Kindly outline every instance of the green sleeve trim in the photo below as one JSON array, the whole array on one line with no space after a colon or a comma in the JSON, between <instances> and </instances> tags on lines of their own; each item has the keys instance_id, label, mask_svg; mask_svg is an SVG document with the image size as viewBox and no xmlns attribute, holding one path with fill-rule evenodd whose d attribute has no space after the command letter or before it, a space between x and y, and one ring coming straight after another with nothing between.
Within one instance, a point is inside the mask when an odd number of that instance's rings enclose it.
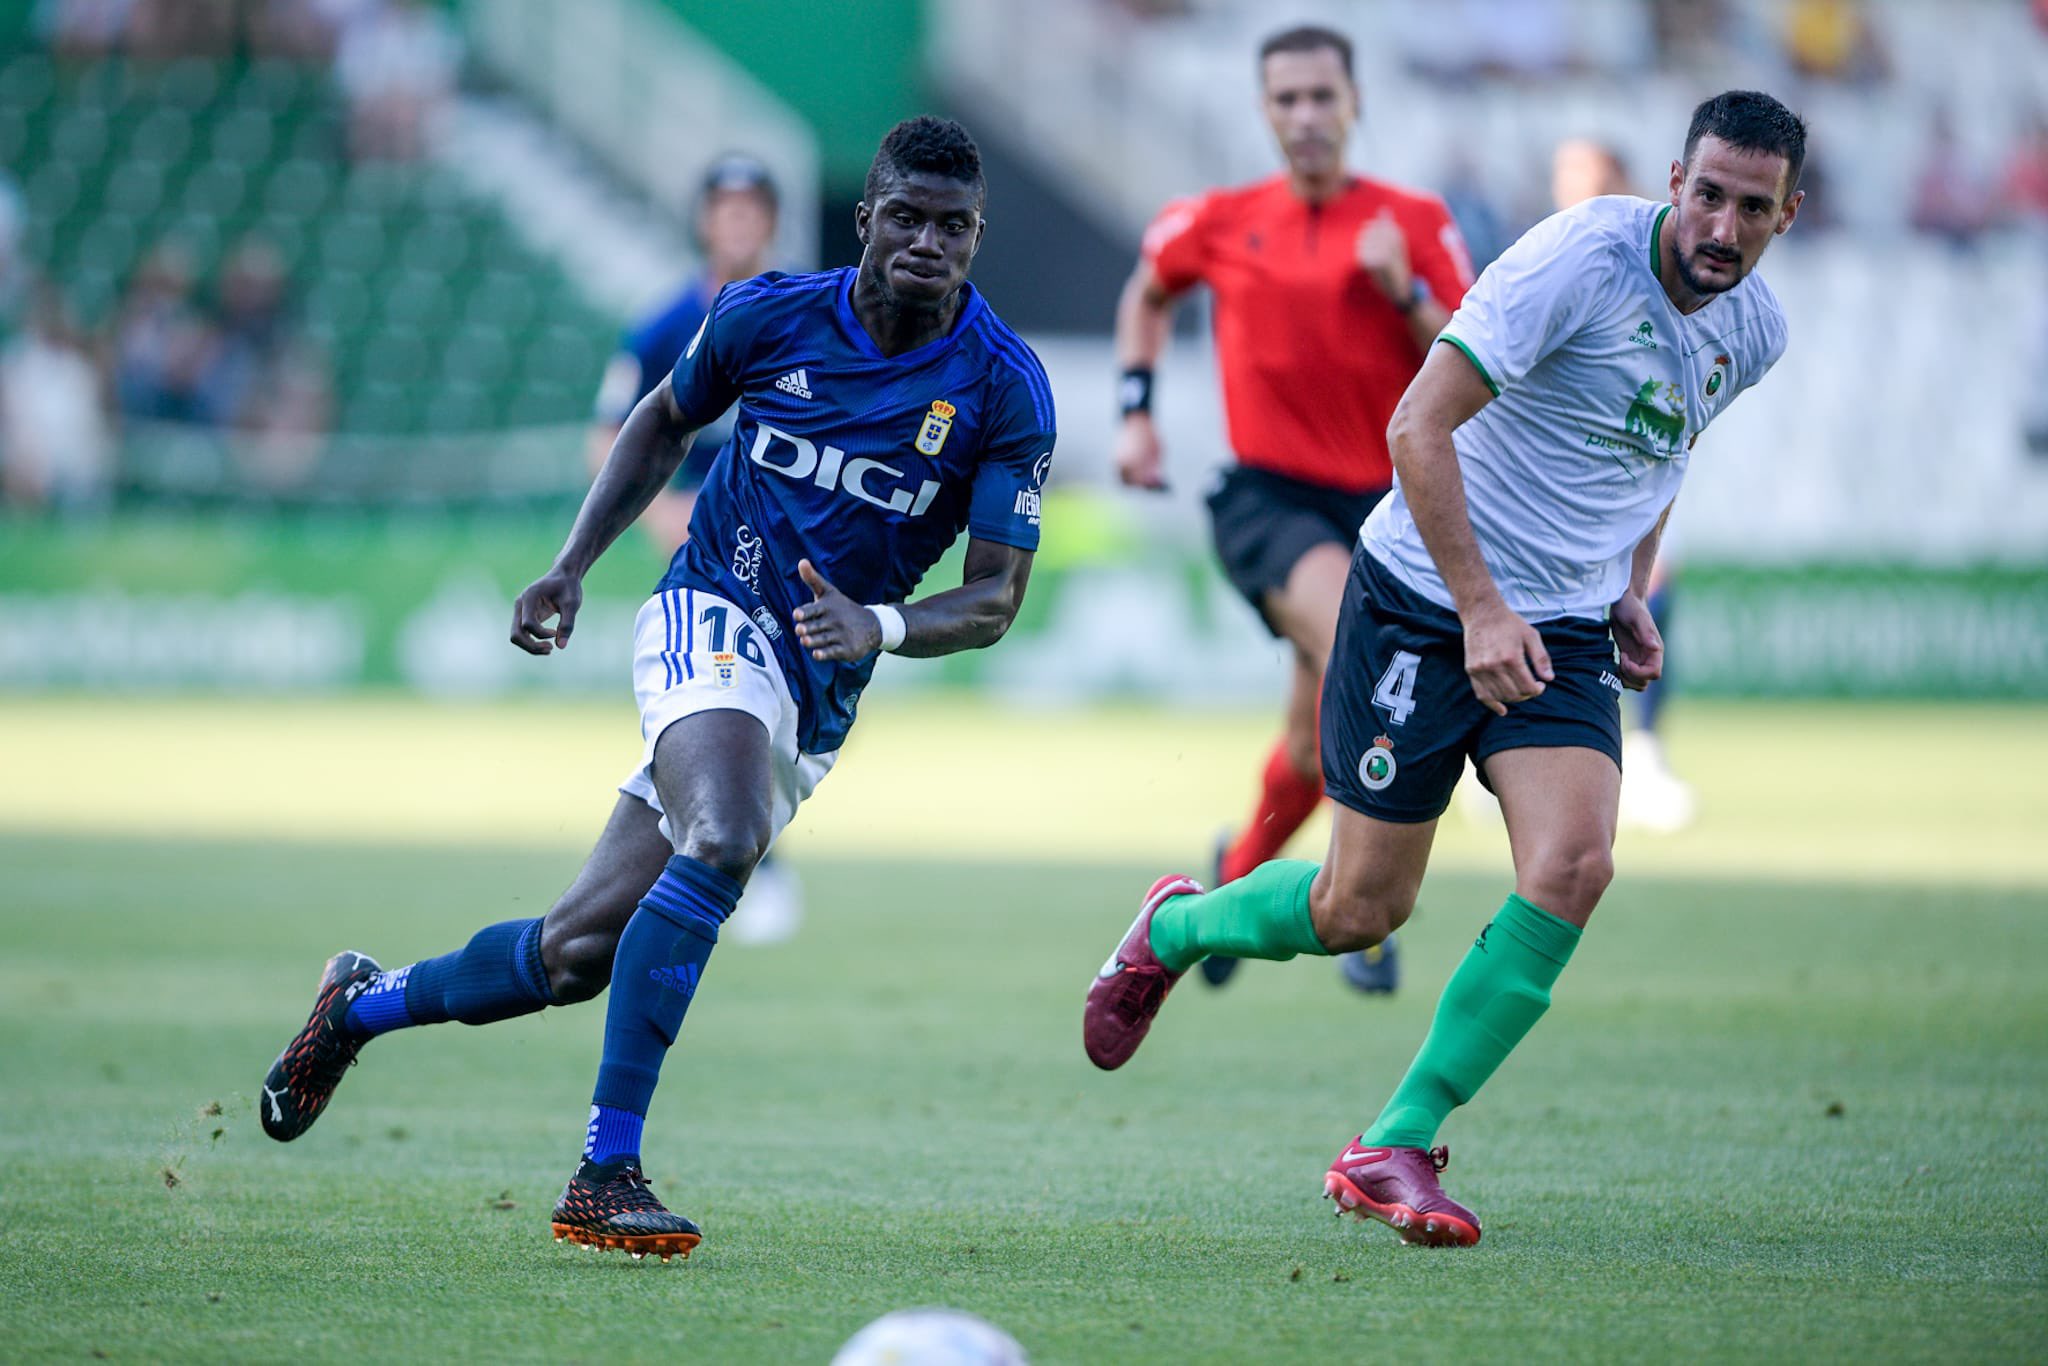
<instances>
[{"instance_id":1,"label":"green sleeve trim","mask_svg":"<svg viewBox=\"0 0 2048 1366\"><path fill-rule=\"evenodd\" d=\"M1437 338L1439 342L1450 344L1463 354L1475 369L1495 397L1500 396L1502 390L1467 344L1458 338L1448 333L1443 333Z\"/></svg>"}]
</instances>

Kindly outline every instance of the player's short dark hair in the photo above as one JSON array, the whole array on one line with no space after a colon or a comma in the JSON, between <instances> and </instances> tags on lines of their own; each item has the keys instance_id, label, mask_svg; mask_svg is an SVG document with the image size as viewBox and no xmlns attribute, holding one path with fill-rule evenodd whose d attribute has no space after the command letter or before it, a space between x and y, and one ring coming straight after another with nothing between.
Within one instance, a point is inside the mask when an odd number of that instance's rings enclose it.
<instances>
[{"instance_id":1,"label":"player's short dark hair","mask_svg":"<svg viewBox=\"0 0 2048 1366\"><path fill-rule=\"evenodd\" d=\"M897 123L881 142L866 176L863 198L872 205L893 181L915 174L927 174L957 180L973 188L978 202L985 199L986 189L979 150L973 138L957 121L921 114Z\"/></svg>"},{"instance_id":2,"label":"player's short dark hair","mask_svg":"<svg viewBox=\"0 0 2048 1366\"><path fill-rule=\"evenodd\" d=\"M1782 156L1788 164L1784 193L1789 196L1798 186L1805 153L1806 126L1803 120L1770 94L1751 90L1731 90L1704 101L1693 112L1684 147L1684 163L1689 166L1700 139L1710 135L1736 149Z\"/></svg>"},{"instance_id":3,"label":"player's short dark hair","mask_svg":"<svg viewBox=\"0 0 2048 1366\"><path fill-rule=\"evenodd\" d=\"M1326 49L1336 52L1342 64L1347 80L1355 82L1353 71L1353 46L1348 38L1333 29L1316 25L1300 25L1271 35L1261 44L1258 56L1261 73L1266 59L1278 53L1307 53Z\"/></svg>"}]
</instances>

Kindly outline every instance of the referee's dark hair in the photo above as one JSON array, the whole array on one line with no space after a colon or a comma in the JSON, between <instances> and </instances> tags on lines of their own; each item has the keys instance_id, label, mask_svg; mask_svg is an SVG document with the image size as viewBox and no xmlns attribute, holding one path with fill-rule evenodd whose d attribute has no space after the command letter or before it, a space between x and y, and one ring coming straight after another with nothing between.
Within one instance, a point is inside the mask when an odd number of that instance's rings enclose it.
<instances>
[{"instance_id":1,"label":"referee's dark hair","mask_svg":"<svg viewBox=\"0 0 2048 1366\"><path fill-rule=\"evenodd\" d=\"M1353 45L1346 36L1330 28L1314 25L1301 25L1273 34L1262 43L1258 54L1261 71L1267 58L1278 53L1304 53L1327 49L1335 51L1339 57L1347 80L1355 84L1353 68Z\"/></svg>"},{"instance_id":2,"label":"referee's dark hair","mask_svg":"<svg viewBox=\"0 0 2048 1366\"><path fill-rule=\"evenodd\" d=\"M1738 150L1778 155L1788 162L1783 191L1788 198L1798 187L1805 152L1806 126L1803 120L1770 94L1752 90L1728 90L1701 103L1693 113L1683 150L1683 161L1688 167L1701 137L1712 136Z\"/></svg>"},{"instance_id":3,"label":"referee's dark hair","mask_svg":"<svg viewBox=\"0 0 2048 1366\"><path fill-rule=\"evenodd\" d=\"M894 181L919 172L961 181L973 188L978 203L986 200L986 188L978 146L958 122L930 115L920 115L900 121L886 134L869 168L862 197L872 205Z\"/></svg>"}]
</instances>

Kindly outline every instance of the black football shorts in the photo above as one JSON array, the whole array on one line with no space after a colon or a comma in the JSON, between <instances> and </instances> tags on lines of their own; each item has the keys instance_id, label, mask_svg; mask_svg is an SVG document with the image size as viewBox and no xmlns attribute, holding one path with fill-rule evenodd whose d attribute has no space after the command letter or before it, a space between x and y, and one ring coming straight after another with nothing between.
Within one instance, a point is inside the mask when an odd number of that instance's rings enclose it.
<instances>
[{"instance_id":1,"label":"black football shorts","mask_svg":"<svg viewBox=\"0 0 2048 1366\"><path fill-rule=\"evenodd\" d=\"M1406 588L1363 547L1355 551L1322 694L1321 753L1327 794L1347 808L1387 822L1417 823L1437 818L1447 807L1468 756L1481 764L1492 754L1515 748L1580 747L1599 750L1621 765L1620 683L1613 640L1606 620L1570 616L1536 623L1556 673L1543 693L1496 716L1477 699L1465 670L1463 628L1458 616Z\"/></svg>"}]
</instances>

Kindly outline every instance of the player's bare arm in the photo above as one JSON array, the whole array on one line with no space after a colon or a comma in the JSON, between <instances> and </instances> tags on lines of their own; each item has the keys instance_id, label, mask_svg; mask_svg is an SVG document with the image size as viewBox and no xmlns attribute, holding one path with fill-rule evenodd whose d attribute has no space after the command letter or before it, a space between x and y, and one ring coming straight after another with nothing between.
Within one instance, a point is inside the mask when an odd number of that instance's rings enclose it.
<instances>
[{"instance_id":1,"label":"player's bare arm","mask_svg":"<svg viewBox=\"0 0 2048 1366\"><path fill-rule=\"evenodd\" d=\"M1124 382L1143 386L1144 393L1120 393L1119 400L1123 413L1114 455L1118 479L1126 486L1154 490L1165 490L1162 448L1151 411L1150 374L1164 350L1170 331L1175 299L1164 287L1149 260L1141 258L1120 293L1115 320L1115 342L1120 372L1128 377L1140 372L1143 378Z\"/></svg>"},{"instance_id":2,"label":"player's bare arm","mask_svg":"<svg viewBox=\"0 0 2048 1366\"><path fill-rule=\"evenodd\" d=\"M1617 646L1620 676L1625 686L1639 691L1661 676L1663 649L1661 634L1647 605L1661 541L1672 508L1668 504L1649 533L1639 542L1633 554L1628 591L1610 607L1609 624Z\"/></svg>"},{"instance_id":3,"label":"player's bare arm","mask_svg":"<svg viewBox=\"0 0 2048 1366\"><path fill-rule=\"evenodd\" d=\"M1033 553L996 542L970 538L960 587L895 607L905 625L905 637L892 652L913 657L935 657L994 644L1007 631L1024 599ZM885 644L877 615L838 590L806 559L799 563L799 574L814 593L814 601L792 614L800 643L821 661L855 662L879 652Z\"/></svg>"},{"instance_id":4,"label":"player's bare arm","mask_svg":"<svg viewBox=\"0 0 2048 1366\"><path fill-rule=\"evenodd\" d=\"M630 413L583 503L564 546L550 570L526 588L517 598L510 641L531 654L542 655L567 646L581 602L581 581L586 572L623 531L635 521L676 472L697 429L685 419L675 401L670 380L666 378Z\"/></svg>"},{"instance_id":5,"label":"player's bare arm","mask_svg":"<svg viewBox=\"0 0 2048 1366\"><path fill-rule=\"evenodd\" d=\"M1403 313L1410 335L1420 353L1426 354L1451 315L1440 300L1421 287L1408 250L1406 237L1391 213L1382 212L1367 222L1357 238L1356 250L1360 267L1365 270L1381 293Z\"/></svg>"},{"instance_id":6,"label":"player's bare arm","mask_svg":"<svg viewBox=\"0 0 2048 1366\"><path fill-rule=\"evenodd\" d=\"M1416 525L1455 602L1465 633L1466 667L1477 699L1497 714L1505 715L1508 704L1538 696L1553 673L1540 633L1506 603L1485 564L1470 520L1452 432L1491 402L1492 390L1463 354L1450 346L1435 346L1397 408L1388 430L1390 453Z\"/></svg>"}]
</instances>

